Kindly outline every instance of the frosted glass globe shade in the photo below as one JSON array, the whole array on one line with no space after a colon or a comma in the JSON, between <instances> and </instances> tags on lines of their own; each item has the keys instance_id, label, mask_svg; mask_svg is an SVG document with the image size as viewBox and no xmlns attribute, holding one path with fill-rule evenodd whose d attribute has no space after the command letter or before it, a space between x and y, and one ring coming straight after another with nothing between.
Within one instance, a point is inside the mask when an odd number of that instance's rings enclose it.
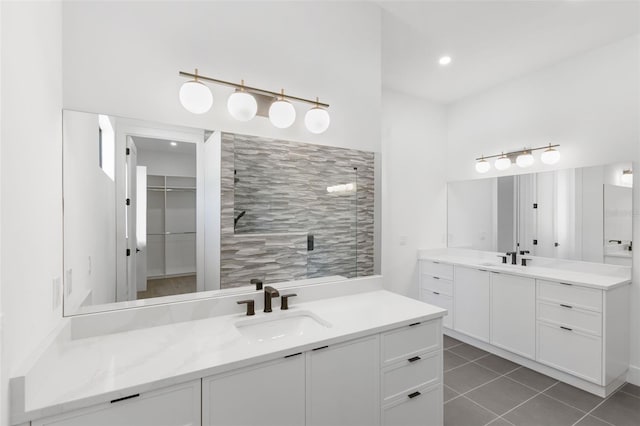
<instances>
[{"instance_id":1,"label":"frosted glass globe shade","mask_svg":"<svg viewBox=\"0 0 640 426\"><path fill-rule=\"evenodd\" d=\"M504 156L500 156L495 162L494 165L497 170L501 171L509 169L511 165L511 161L508 157Z\"/></svg>"},{"instance_id":2,"label":"frosted glass globe shade","mask_svg":"<svg viewBox=\"0 0 640 426\"><path fill-rule=\"evenodd\" d=\"M531 166L534 162L535 161L533 155L529 152L521 154L516 157L516 163L519 167L524 168Z\"/></svg>"},{"instance_id":3,"label":"frosted glass globe shade","mask_svg":"<svg viewBox=\"0 0 640 426\"><path fill-rule=\"evenodd\" d=\"M295 109L291 103L285 100L277 100L272 103L269 109L269 118L271 122L275 127L280 128L287 128L291 126L295 120L296 116L296 112Z\"/></svg>"},{"instance_id":4,"label":"frosted glass globe shade","mask_svg":"<svg viewBox=\"0 0 640 426\"><path fill-rule=\"evenodd\" d=\"M228 99L227 106L229 112L236 120L243 121L248 121L255 117L257 110L257 103L255 99L250 93L239 91L231 94Z\"/></svg>"},{"instance_id":5,"label":"frosted glass globe shade","mask_svg":"<svg viewBox=\"0 0 640 426\"><path fill-rule=\"evenodd\" d=\"M622 175L621 178L621 183L624 185L628 186L632 186L633 182L633 175L631 171L629 170L625 170Z\"/></svg>"},{"instance_id":6,"label":"frosted glass globe shade","mask_svg":"<svg viewBox=\"0 0 640 426\"><path fill-rule=\"evenodd\" d=\"M560 158L560 154L559 151L558 151L553 148L547 148L541 155L541 160L544 164L551 165L552 165L558 162Z\"/></svg>"},{"instance_id":7,"label":"frosted glass globe shade","mask_svg":"<svg viewBox=\"0 0 640 426\"><path fill-rule=\"evenodd\" d=\"M202 114L207 112L211 108L213 101L213 97L209 88L204 84L194 80L192 80L184 83L181 87L179 93L179 98L182 105L186 110L195 114Z\"/></svg>"},{"instance_id":8,"label":"frosted glass globe shade","mask_svg":"<svg viewBox=\"0 0 640 426\"><path fill-rule=\"evenodd\" d=\"M330 116L328 112L324 109L318 107L314 107L308 111L305 116L305 125L308 130L312 133L316 134L320 134L326 131L330 124Z\"/></svg>"},{"instance_id":9,"label":"frosted glass globe shade","mask_svg":"<svg viewBox=\"0 0 640 426\"><path fill-rule=\"evenodd\" d=\"M491 166L490 167L490 163L483 159L479 161L478 161L475 166L477 172L480 173L485 173L489 171Z\"/></svg>"}]
</instances>

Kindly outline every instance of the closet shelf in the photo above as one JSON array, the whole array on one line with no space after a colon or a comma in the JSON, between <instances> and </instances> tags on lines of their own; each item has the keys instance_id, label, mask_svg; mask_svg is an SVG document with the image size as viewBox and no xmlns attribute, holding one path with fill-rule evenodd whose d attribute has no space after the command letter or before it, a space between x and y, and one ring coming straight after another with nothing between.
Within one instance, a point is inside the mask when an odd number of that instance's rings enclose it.
<instances>
[{"instance_id":1,"label":"closet shelf","mask_svg":"<svg viewBox=\"0 0 640 426\"><path fill-rule=\"evenodd\" d=\"M147 233L147 235L161 236L166 235L181 235L196 234L196 232L194 231L192 232L173 232L155 233Z\"/></svg>"}]
</instances>

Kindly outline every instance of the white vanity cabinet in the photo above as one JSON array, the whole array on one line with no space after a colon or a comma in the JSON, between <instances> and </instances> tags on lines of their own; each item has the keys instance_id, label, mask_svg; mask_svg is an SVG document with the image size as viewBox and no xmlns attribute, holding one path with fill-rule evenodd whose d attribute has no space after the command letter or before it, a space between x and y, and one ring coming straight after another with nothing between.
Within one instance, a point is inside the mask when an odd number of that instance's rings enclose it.
<instances>
[{"instance_id":1,"label":"white vanity cabinet","mask_svg":"<svg viewBox=\"0 0 640 426\"><path fill-rule=\"evenodd\" d=\"M453 266L432 261L420 261L420 299L425 302L442 308L448 311L447 315L443 319L443 326L452 329L454 326L453 320L454 316L453 293Z\"/></svg>"},{"instance_id":2,"label":"white vanity cabinet","mask_svg":"<svg viewBox=\"0 0 640 426\"><path fill-rule=\"evenodd\" d=\"M299 353L281 359L202 379L202 425L209 426L249 425L297 426L305 424L305 354Z\"/></svg>"},{"instance_id":3,"label":"white vanity cabinet","mask_svg":"<svg viewBox=\"0 0 640 426\"><path fill-rule=\"evenodd\" d=\"M489 342L490 338L490 274L487 270L455 266L454 271L455 280L454 287L454 301L456 310L456 314L454 320L454 329L482 341Z\"/></svg>"},{"instance_id":4,"label":"white vanity cabinet","mask_svg":"<svg viewBox=\"0 0 640 426\"><path fill-rule=\"evenodd\" d=\"M367 426L379 424L379 412L378 408L379 398L379 336L375 335L354 341L318 348L306 353L307 370L306 405L306 426L357 425ZM301 425L305 423L298 422L293 424Z\"/></svg>"},{"instance_id":5,"label":"white vanity cabinet","mask_svg":"<svg viewBox=\"0 0 640 426\"><path fill-rule=\"evenodd\" d=\"M491 344L528 358L535 358L535 330L536 322L535 318L536 306L536 285L534 279L515 275L491 272Z\"/></svg>"},{"instance_id":6,"label":"white vanity cabinet","mask_svg":"<svg viewBox=\"0 0 640 426\"><path fill-rule=\"evenodd\" d=\"M201 383L199 379L190 382L144 393L129 396L98 405L42 419L31 421L31 426L160 426L196 426L201 424Z\"/></svg>"}]
</instances>

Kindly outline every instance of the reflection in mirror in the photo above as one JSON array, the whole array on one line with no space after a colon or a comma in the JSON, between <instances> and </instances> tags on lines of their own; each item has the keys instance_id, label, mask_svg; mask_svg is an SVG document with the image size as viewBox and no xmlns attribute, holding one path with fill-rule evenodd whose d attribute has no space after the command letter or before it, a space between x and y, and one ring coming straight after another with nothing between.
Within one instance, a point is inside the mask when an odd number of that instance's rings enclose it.
<instances>
[{"instance_id":1,"label":"reflection in mirror","mask_svg":"<svg viewBox=\"0 0 640 426\"><path fill-rule=\"evenodd\" d=\"M632 190L628 181L623 178L623 171L632 169L629 162L608 165L466 181L448 183L448 246L481 250L503 252L516 250L528 251L534 256L611 263L630 266L633 246L631 225L632 221Z\"/></svg>"},{"instance_id":2,"label":"reflection in mirror","mask_svg":"<svg viewBox=\"0 0 640 426\"><path fill-rule=\"evenodd\" d=\"M374 263L374 153L179 127L90 113L64 111L63 148L65 315L138 306L153 298L171 296L151 303L181 300L195 292L206 292L206 298L221 292L253 291L252 278L268 284L297 280L312 283L371 275L380 269Z\"/></svg>"}]
</instances>

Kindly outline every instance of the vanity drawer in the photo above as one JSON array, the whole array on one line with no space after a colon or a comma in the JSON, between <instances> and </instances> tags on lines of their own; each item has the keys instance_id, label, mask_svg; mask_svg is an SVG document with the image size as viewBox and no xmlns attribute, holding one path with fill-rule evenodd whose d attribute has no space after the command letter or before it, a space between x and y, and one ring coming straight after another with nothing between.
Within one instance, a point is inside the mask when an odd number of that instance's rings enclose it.
<instances>
[{"instance_id":1,"label":"vanity drawer","mask_svg":"<svg viewBox=\"0 0 640 426\"><path fill-rule=\"evenodd\" d=\"M559 325L563 325L571 328L601 336L602 332L602 314L595 312L572 307L572 305L548 302L544 301L538 301L537 318L540 320Z\"/></svg>"},{"instance_id":2,"label":"vanity drawer","mask_svg":"<svg viewBox=\"0 0 640 426\"><path fill-rule=\"evenodd\" d=\"M538 338L537 361L594 383L601 384L602 378L602 338L572 330L566 330L557 325L553 325L538 321Z\"/></svg>"},{"instance_id":3,"label":"vanity drawer","mask_svg":"<svg viewBox=\"0 0 640 426\"><path fill-rule=\"evenodd\" d=\"M430 320L383 333L381 341L382 363L386 365L405 359L411 358L413 356L440 348L442 339L440 321L436 320Z\"/></svg>"},{"instance_id":4,"label":"vanity drawer","mask_svg":"<svg viewBox=\"0 0 640 426\"><path fill-rule=\"evenodd\" d=\"M443 326L449 328L453 328L453 297L442 294L436 294L431 290L422 288L422 294L421 299L423 302L448 310L447 314L443 318Z\"/></svg>"},{"instance_id":5,"label":"vanity drawer","mask_svg":"<svg viewBox=\"0 0 640 426\"><path fill-rule=\"evenodd\" d=\"M442 385L438 384L431 387L420 388L387 404L382 407L382 426L416 426L418 423L422 426L441 426L443 423L443 394Z\"/></svg>"},{"instance_id":6,"label":"vanity drawer","mask_svg":"<svg viewBox=\"0 0 640 426\"><path fill-rule=\"evenodd\" d=\"M595 289L573 285L541 280L537 280L537 299L544 300L571 305L577 307L602 312L602 290Z\"/></svg>"},{"instance_id":7,"label":"vanity drawer","mask_svg":"<svg viewBox=\"0 0 640 426\"><path fill-rule=\"evenodd\" d=\"M410 390L426 386L437 383L441 378L442 364L441 353L439 351L428 354L421 354L385 368L382 372L382 397L385 402L404 393L408 394Z\"/></svg>"},{"instance_id":8,"label":"vanity drawer","mask_svg":"<svg viewBox=\"0 0 640 426\"><path fill-rule=\"evenodd\" d=\"M423 290L432 291L450 296L454 295L453 294L453 284L452 280L444 279L425 274L422 274L421 279L421 286Z\"/></svg>"},{"instance_id":9,"label":"vanity drawer","mask_svg":"<svg viewBox=\"0 0 640 426\"><path fill-rule=\"evenodd\" d=\"M453 279L453 265L441 263L436 261L422 260L421 263L421 274L425 274L427 275L434 276L451 280Z\"/></svg>"}]
</instances>

